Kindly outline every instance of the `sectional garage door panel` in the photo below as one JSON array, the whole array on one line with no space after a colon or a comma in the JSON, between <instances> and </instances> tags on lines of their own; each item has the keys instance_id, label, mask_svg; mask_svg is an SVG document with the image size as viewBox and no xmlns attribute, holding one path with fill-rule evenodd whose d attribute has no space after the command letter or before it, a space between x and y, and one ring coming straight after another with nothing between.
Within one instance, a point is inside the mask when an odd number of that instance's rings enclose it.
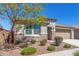
<instances>
[{"instance_id":1,"label":"sectional garage door panel","mask_svg":"<svg viewBox=\"0 0 79 59\"><path fill-rule=\"evenodd\" d=\"M56 32L55 36L60 36L64 38L62 39L70 39L70 33L64 33Z\"/></svg>"},{"instance_id":2,"label":"sectional garage door panel","mask_svg":"<svg viewBox=\"0 0 79 59\"><path fill-rule=\"evenodd\" d=\"M71 38L70 34L70 30L65 29L67 30L63 29L57 29L55 35L56 36L60 36L64 38L62 39L70 39Z\"/></svg>"}]
</instances>

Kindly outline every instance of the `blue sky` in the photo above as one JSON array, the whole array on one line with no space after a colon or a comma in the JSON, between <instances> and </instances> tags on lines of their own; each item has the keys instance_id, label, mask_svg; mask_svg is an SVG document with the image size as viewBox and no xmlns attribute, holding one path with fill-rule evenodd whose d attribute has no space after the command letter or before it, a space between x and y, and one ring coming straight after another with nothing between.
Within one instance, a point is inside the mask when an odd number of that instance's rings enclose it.
<instances>
[{"instance_id":1,"label":"blue sky","mask_svg":"<svg viewBox=\"0 0 79 59\"><path fill-rule=\"evenodd\" d=\"M46 4L45 8L44 8L44 10L41 12L41 15L48 17L48 18L56 18L57 19L57 22L56 23L58 23L58 24L63 24L68 26L76 26L76 25L79 25L79 4L76 3L74 4L75 3L71 4L69 3L69 4L68 3L63 3L63 4L62 3L51 3L51 4L49 3L49 4ZM0 22L5 29L10 29L10 25L8 21L5 20L5 21L2 21L0 20ZM6 20L7 18L5 18ZM1 19L1 18L0 19Z\"/></svg>"},{"instance_id":2,"label":"blue sky","mask_svg":"<svg viewBox=\"0 0 79 59\"><path fill-rule=\"evenodd\" d=\"M56 18L57 19L57 23L62 24L69 26L79 25L79 4L66 4L68 3L64 4L65 3L61 4L58 4L54 3L56 4L50 3L52 4L46 4L46 8L44 9L43 14L44 15L50 18Z\"/></svg>"}]
</instances>

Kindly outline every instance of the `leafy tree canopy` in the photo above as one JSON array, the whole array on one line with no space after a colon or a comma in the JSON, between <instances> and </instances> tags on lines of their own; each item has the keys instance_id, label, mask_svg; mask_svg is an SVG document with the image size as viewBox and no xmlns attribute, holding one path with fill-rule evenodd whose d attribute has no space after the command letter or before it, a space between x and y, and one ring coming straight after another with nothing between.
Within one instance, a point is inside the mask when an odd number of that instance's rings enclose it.
<instances>
[{"instance_id":1,"label":"leafy tree canopy","mask_svg":"<svg viewBox=\"0 0 79 59\"><path fill-rule=\"evenodd\" d=\"M34 23L39 24L44 24L45 21L43 20L46 20L46 17L42 16L39 15L40 11L43 10L43 4L35 4L29 3L31 4L19 3L6 3L4 4L0 4L0 15L3 16L8 17L11 24L13 25L15 21L16 22L17 20L17 23L22 22L20 23L29 24L27 23L32 24L36 24Z\"/></svg>"}]
</instances>

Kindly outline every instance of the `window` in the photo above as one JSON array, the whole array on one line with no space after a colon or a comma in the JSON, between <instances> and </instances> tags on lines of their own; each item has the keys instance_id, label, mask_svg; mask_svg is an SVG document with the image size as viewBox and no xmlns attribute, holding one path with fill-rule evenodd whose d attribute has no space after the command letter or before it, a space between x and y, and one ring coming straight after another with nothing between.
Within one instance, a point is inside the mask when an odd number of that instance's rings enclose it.
<instances>
[{"instance_id":1,"label":"window","mask_svg":"<svg viewBox=\"0 0 79 59\"><path fill-rule=\"evenodd\" d=\"M38 25L34 25L34 34L40 34L40 26Z\"/></svg>"},{"instance_id":2,"label":"window","mask_svg":"<svg viewBox=\"0 0 79 59\"><path fill-rule=\"evenodd\" d=\"M26 25L25 28L25 34L28 35L39 35L40 33L40 28L42 28L38 25Z\"/></svg>"},{"instance_id":3,"label":"window","mask_svg":"<svg viewBox=\"0 0 79 59\"><path fill-rule=\"evenodd\" d=\"M40 34L40 29L34 29L34 34Z\"/></svg>"},{"instance_id":4,"label":"window","mask_svg":"<svg viewBox=\"0 0 79 59\"><path fill-rule=\"evenodd\" d=\"M32 34L32 27L33 26L29 25L24 26L27 27L25 29L27 30L25 31L27 35L28 34Z\"/></svg>"},{"instance_id":5,"label":"window","mask_svg":"<svg viewBox=\"0 0 79 59\"><path fill-rule=\"evenodd\" d=\"M26 34L32 34L32 30L30 29L26 29Z\"/></svg>"}]
</instances>

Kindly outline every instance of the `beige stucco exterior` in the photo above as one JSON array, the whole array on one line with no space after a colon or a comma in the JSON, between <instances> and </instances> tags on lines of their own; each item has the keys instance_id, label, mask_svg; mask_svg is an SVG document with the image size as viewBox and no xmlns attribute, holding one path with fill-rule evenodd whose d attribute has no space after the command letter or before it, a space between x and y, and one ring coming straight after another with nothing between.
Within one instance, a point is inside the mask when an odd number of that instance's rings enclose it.
<instances>
[{"instance_id":1,"label":"beige stucco exterior","mask_svg":"<svg viewBox=\"0 0 79 59\"><path fill-rule=\"evenodd\" d=\"M20 31L16 33L18 34L17 35L16 38L21 39L24 37L26 38L26 40L32 39L36 39L34 40L39 41L45 39L47 40L47 27L45 26L41 26L41 33L38 35L28 35L25 33L25 29L18 30ZM24 33L24 36L23 35Z\"/></svg>"},{"instance_id":2,"label":"beige stucco exterior","mask_svg":"<svg viewBox=\"0 0 79 59\"><path fill-rule=\"evenodd\" d=\"M26 40L30 39L34 39L38 41L42 40L43 39L47 39L48 40L48 31L51 31L53 33L49 35L50 37L52 34L52 39L53 41L54 37L59 36L63 38L64 39L71 39L78 38L79 33L79 30L77 30L75 31L73 27L69 27L61 26L55 26L55 29L53 29L54 25L53 27L51 26L41 26L41 30L40 35L26 35L25 33L25 29L22 29L18 32L21 33L17 35L17 38L22 39L23 35L24 32L24 37L26 37ZM50 30L48 30L48 27L52 27L52 29ZM78 35L77 33L75 32L78 32ZM75 33L77 34L75 35L74 36ZM23 30L24 30L24 31L23 32Z\"/></svg>"},{"instance_id":3,"label":"beige stucco exterior","mask_svg":"<svg viewBox=\"0 0 79 59\"><path fill-rule=\"evenodd\" d=\"M27 41L29 39L34 39L38 41L39 41L43 39L47 39L48 41L48 31L53 31L52 32L52 34L49 32L50 36L49 34L50 37L52 35L52 39L53 41L54 37L59 36L63 38L64 39L79 39L79 29L75 29L75 27L71 27L62 25L55 25L55 23L50 23L49 25L45 26L41 26L41 31L39 35L27 35L25 32L26 29L24 29L22 28L18 33L17 38L23 39L22 38L24 33L24 38L25 36ZM49 27L53 28L50 30L48 30L48 26Z\"/></svg>"},{"instance_id":4,"label":"beige stucco exterior","mask_svg":"<svg viewBox=\"0 0 79 59\"><path fill-rule=\"evenodd\" d=\"M45 39L47 40L47 35L46 34L42 34L38 36L30 36L32 37L29 36L25 39L36 39L34 40L39 41Z\"/></svg>"}]
</instances>

